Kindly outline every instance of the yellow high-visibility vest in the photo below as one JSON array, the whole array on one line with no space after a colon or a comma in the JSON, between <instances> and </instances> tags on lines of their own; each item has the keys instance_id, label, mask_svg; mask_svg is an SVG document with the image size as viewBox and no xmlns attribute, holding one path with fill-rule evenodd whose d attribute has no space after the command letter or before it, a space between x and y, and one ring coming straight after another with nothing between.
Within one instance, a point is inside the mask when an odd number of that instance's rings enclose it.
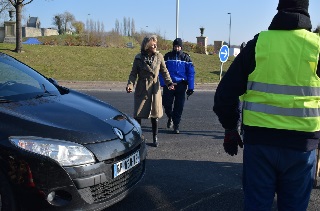
<instances>
[{"instance_id":1,"label":"yellow high-visibility vest","mask_svg":"<svg viewBox=\"0 0 320 211\"><path fill-rule=\"evenodd\" d=\"M320 38L318 34L312 33L306 30L302 29L289 31L285 30L273 30L265 31L260 33L256 44L255 52L256 68L248 77L247 91L244 95L244 102L243 121L245 125L269 128L292 130L299 131L312 132L320 130L320 79L316 73L319 58L320 48Z\"/></svg>"}]
</instances>

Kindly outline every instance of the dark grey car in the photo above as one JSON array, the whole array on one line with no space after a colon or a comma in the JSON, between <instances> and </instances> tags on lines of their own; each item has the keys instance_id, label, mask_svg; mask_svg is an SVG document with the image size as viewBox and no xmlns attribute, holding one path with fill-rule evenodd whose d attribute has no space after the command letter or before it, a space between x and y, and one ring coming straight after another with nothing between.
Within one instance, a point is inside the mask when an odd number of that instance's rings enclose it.
<instances>
[{"instance_id":1,"label":"dark grey car","mask_svg":"<svg viewBox=\"0 0 320 211\"><path fill-rule=\"evenodd\" d=\"M134 119L118 110L112 106L92 97L58 85L54 80L47 78L28 66L5 54L0 54L0 206L1 210L101 210L121 200L143 177L145 170L146 148L145 141L142 137L141 127Z\"/></svg>"}]
</instances>

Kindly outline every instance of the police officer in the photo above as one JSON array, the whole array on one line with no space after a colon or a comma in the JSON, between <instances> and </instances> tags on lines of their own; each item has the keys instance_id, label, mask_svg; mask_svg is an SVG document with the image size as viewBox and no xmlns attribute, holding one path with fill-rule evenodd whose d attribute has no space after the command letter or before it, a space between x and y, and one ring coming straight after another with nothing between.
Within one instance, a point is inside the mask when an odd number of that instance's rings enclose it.
<instances>
[{"instance_id":1,"label":"police officer","mask_svg":"<svg viewBox=\"0 0 320 211\"><path fill-rule=\"evenodd\" d=\"M173 50L165 54L164 59L166 63L166 66L170 74L172 80L175 85L175 89L173 90L163 89L163 94L162 103L164 107L167 118L168 116L167 128L173 128L175 133L178 134L180 133L179 128L180 123L185 101L185 94L188 97L193 94L194 90L194 82L195 72L193 63L189 55L182 51L182 42L181 38L176 38L173 42ZM161 87L165 85L161 76L160 75L160 79Z\"/></svg>"},{"instance_id":2,"label":"police officer","mask_svg":"<svg viewBox=\"0 0 320 211\"><path fill-rule=\"evenodd\" d=\"M229 155L237 155L238 147L243 147L242 141L237 130L237 124L239 117L239 96L243 95L243 124L244 130L243 173L244 210L270 210L276 193L278 210L291 210L302 211L307 210L314 179L316 152L320 136L320 66L319 62L320 46L320 37L316 34L311 32L312 27L308 10L309 0L279 0L277 11L267 31L262 31L249 41L235 59L217 87L214 100L214 111L217 115L221 124L225 128L224 149Z\"/></svg>"}]
</instances>

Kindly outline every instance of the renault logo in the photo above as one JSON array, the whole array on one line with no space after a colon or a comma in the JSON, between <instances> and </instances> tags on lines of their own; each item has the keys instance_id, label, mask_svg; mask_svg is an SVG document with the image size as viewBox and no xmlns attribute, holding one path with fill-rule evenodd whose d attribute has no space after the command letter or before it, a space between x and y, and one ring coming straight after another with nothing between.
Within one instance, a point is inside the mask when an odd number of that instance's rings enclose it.
<instances>
[{"instance_id":1,"label":"renault logo","mask_svg":"<svg viewBox=\"0 0 320 211\"><path fill-rule=\"evenodd\" d=\"M118 137L118 138L122 140L124 138L123 134L121 130L117 128L113 128L113 129L115 133Z\"/></svg>"}]
</instances>

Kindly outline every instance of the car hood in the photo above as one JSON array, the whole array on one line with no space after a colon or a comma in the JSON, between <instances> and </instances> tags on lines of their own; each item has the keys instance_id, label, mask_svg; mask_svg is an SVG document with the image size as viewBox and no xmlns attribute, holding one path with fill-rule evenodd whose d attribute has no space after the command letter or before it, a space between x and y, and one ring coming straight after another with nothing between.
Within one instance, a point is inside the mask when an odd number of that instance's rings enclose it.
<instances>
[{"instance_id":1,"label":"car hood","mask_svg":"<svg viewBox=\"0 0 320 211\"><path fill-rule=\"evenodd\" d=\"M72 90L67 94L63 95L51 96L16 102L4 103L0 104L0 128L3 128L0 135L11 136L35 136L65 140L82 144L102 142L118 138L113 129L113 127L120 129L125 134L129 133L134 127L132 123L127 120L127 116L110 105L84 94Z\"/></svg>"}]
</instances>

